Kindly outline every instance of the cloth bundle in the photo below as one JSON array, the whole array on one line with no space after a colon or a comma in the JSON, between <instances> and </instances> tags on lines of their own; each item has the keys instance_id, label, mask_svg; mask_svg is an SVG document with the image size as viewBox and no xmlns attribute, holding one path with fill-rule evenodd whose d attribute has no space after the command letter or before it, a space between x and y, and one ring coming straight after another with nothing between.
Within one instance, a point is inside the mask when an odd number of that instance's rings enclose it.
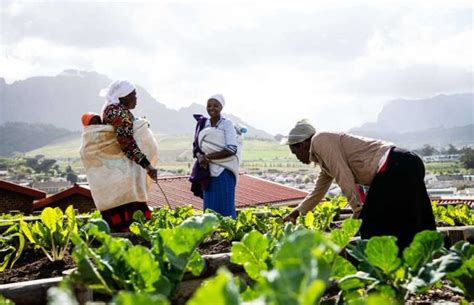
<instances>
[{"instance_id":1,"label":"cloth bundle","mask_svg":"<svg viewBox=\"0 0 474 305\"><path fill-rule=\"evenodd\" d=\"M201 150L206 154L222 151L225 147L226 144L224 131L216 128L205 128L199 133L198 140L198 144ZM237 135L237 152L235 155L222 159L212 160L211 162L221 166L231 171L235 176L238 180L239 172L240 159L242 147L242 136Z\"/></svg>"},{"instance_id":2,"label":"cloth bundle","mask_svg":"<svg viewBox=\"0 0 474 305\"><path fill-rule=\"evenodd\" d=\"M86 172L87 177L93 198L96 206L99 211L103 211L132 202L146 202L148 198L147 194L152 182L145 171L141 166L127 158L122 151L116 137L115 129L109 125L92 125L86 126L82 135L82 142L80 150L81 160ZM134 122L134 137L141 151L145 154L152 165L156 166L158 157L157 150L157 143L150 129L147 121L143 119L139 119Z\"/></svg>"}]
</instances>

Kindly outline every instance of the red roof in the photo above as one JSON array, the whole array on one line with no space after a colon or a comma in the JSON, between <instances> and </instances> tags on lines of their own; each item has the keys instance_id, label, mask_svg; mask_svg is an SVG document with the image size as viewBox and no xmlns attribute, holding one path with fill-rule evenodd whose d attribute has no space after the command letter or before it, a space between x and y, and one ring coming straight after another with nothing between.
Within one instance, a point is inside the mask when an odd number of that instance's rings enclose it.
<instances>
[{"instance_id":1,"label":"red roof","mask_svg":"<svg viewBox=\"0 0 474 305\"><path fill-rule=\"evenodd\" d=\"M4 180L0 180L0 189L6 190L25 195L31 197L35 199L41 199L46 197L46 193L42 191L12 183Z\"/></svg>"},{"instance_id":2,"label":"red roof","mask_svg":"<svg viewBox=\"0 0 474 305\"><path fill-rule=\"evenodd\" d=\"M55 194L47 198L37 201L33 203L33 209L40 209L53 203L73 195L75 194L79 194L86 197L91 198L92 198L91 192L89 188L76 184L75 183L72 187L61 192Z\"/></svg>"},{"instance_id":3,"label":"red roof","mask_svg":"<svg viewBox=\"0 0 474 305\"><path fill-rule=\"evenodd\" d=\"M265 204L274 205L295 205L308 194L307 192L280 184L265 180L250 175L242 174L239 177L236 189L236 207L241 208L265 205ZM158 182L168 198L171 208L187 205L191 205L196 209L202 210L203 206L203 201L201 198L194 196L190 189L192 184L188 181L189 176L180 176L178 177L159 177ZM155 208L166 206L166 202L162 193L156 184L153 185L148 195L148 206Z\"/></svg>"}]
</instances>

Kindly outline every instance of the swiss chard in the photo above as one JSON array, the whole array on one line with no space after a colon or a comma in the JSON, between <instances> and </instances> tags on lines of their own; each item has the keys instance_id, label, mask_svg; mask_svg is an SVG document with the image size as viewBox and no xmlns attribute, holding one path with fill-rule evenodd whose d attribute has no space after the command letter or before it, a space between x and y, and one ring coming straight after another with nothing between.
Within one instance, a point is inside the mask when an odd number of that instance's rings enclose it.
<instances>
[{"instance_id":1,"label":"swiss chard","mask_svg":"<svg viewBox=\"0 0 474 305\"><path fill-rule=\"evenodd\" d=\"M43 210L40 216L40 221L35 221L29 224L21 219L20 226L22 232L31 243L37 248L41 249L48 259L52 261L62 260L65 252L68 248L71 235L78 232L78 228L74 211L72 205L69 205L64 214L60 208L52 208L48 207Z\"/></svg>"}]
</instances>

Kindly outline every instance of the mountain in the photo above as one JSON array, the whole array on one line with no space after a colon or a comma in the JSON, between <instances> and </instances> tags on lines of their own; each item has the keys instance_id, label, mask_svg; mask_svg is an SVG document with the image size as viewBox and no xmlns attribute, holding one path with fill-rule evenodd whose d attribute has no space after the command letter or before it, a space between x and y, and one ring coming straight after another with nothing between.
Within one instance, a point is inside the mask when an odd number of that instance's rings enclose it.
<instances>
[{"instance_id":1,"label":"mountain","mask_svg":"<svg viewBox=\"0 0 474 305\"><path fill-rule=\"evenodd\" d=\"M82 129L80 118L83 113L90 111L100 112L104 101L103 97L98 96L98 92L109 85L113 81L106 76L95 72L71 70L66 70L56 76L50 77L33 77L7 85L4 79L0 77L0 125L7 122L19 122L52 124L61 128L77 131ZM195 122L191 114L197 113L206 114L206 107L196 104L192 104L188 107L177 110L170 109L156 100L143 88L137 85L138 107L132 112L137 116L145 116L150 120L152 130L157 133L164 134L190 134L194 132ZM232 115L224 114L236 122L247 127L248 131L248 137L270 139L273 137L264 131L248 125L242 120Z\"/></svg>"},{"instance_id":2,"label":"mountain","mask_svg":"<svg viewBox=\"0 0 474 305\"><path fill-rule=\"evenodd\" d=\"M367 137L380 139L394 143L398 146L409 149L414 149L422 147L425 143L435 147L446 147L451 144L457 147L472 146L474 143L474 124L469 125L449 128L437 128L420 131L404 133L387 133L372 131L368 131L350 132L355 134Z\"/></svg>"},{"instance_id":3,"label":"mountain","mask_svg":"<svg viewBox=\"0 0 474 305\"><path fill-rule=\"evenodd\" d=\"M72 132L63 128L58 128L50 124L44 124L38 123L32 124L17 122L13 123L7 123L3 125L0 125L0 156L10 156L15 152L25 152L50 144L59 139L69 137L76 137L80 136L80 132Z\"/></svg>"},{"instance_id":4,"label":"mountain","mask_svg":"<svg viewBox=\"0 0 474 305\"><path fill-rule=\"evenodd\" d=\"M376 122L366 123L359 127L351 129L349 132L358 135L386 140L406 148L418 148L425 144L429 144L438 147L446 147L449 143L457 146L474 145L474 94L470 93L465 94L445 95L439 95L428 99L410 100L402 99L390 101L385 105L380 113Z\"/></svg>"},{"instance_id":5,"label":"mountain","mask_svg":"<svg viewBox=\"0 0 474 305\"><path fill-rule=\"evenodd\" d=\"M447 128L456 127L474 124L474 93L464 93L466 94L444 95L439 95L431 98L414 100L400 99L389 101L383 108L379 114L376 122L367 123L357 128L350 129L353 133L364 132L382 131L385 133L392 133L396 134L420 131L437 128Z\"/></svg>"}]
</instances>

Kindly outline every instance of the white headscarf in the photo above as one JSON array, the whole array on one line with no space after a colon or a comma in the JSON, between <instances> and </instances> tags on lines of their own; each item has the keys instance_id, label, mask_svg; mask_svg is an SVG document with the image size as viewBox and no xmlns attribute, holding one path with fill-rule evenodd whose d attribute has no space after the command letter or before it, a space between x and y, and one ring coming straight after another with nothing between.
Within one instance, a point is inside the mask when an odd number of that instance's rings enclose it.
<instances>
[{"instance_id":1,"label":"white headscarf","mask_svg":"<svg viewBox=\"0 0 474 305\"><path fill-rule=\"evenodd\" d=\"M102 114L106 107L110 105L120 103L119 98L125 97L136 89L134 85L130 82L126 80L116 80L110 84L108 88L102 89L99 94L101 96L106 98L106 102L104 104L102 108Z\"/></svg>"},{"instance_id":2,"label":"white headscarf","mask_svg":"<svg viewBox=\"0 0 474 305\"><path fill-rule=\"evenodd\" d=\"M213 99L218 101L221 104L222 108L225 106L225 100L222 94L216 94L212 96L207 100L209 100Z\"/></svg>"}]
</instances>

